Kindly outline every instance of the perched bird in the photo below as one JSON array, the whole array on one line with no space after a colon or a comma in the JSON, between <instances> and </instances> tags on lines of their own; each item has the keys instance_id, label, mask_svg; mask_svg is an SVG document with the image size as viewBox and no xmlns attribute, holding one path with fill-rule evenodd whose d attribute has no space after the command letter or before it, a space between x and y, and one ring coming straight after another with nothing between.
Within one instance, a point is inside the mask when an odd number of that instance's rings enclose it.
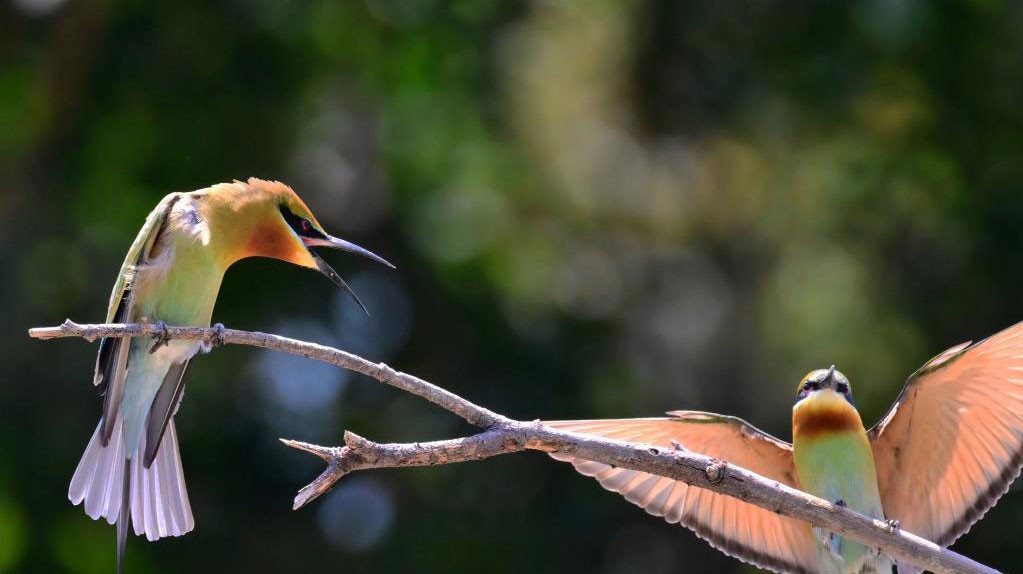
<instances>
[{"instance_id":1,"label":"perched bird","mask_svg":"<svg viewBox=\"0 0 1023 574\"><path fill-rule=\"evenodd\" d=\"M902 394L881 421L867 432L855 407L849 380L834 368L811 371L799 384L793 410L793 444L786 443L735 417L695 411L671 411L668 418L561 421L544 423L562 430L672 448L674 440L687 449L736 464L774 480L893 524L946 547L963 534L1007 491L1023 466L1023 326L1022 322L976 344L964 343L939 354L910 376ZM919 568L903 564L858 543L732 498L670 479L554 453L554 458L571 462L580 473L596 478L601 485L669 522L683 524L720 551L757 566L779 572L848 574L920 572Z\"/></svg>"},{"instance_id":2,"label":"perched bird","mask_svg":"<svg viewBox=\"0 0 1023 574\"><path fill-rule=\"evenodd\" d=\"M252 178L186 193L173 193L164 197L150 214L128 252L115 283L106 316L107 323L136 322L208 327L224 273L234 263L247 257L269 257L320 271L352 296L364 311L365 307L335 271L312 248L333 248L363 255L393 268L386 260L354 244L328 235L293 190L282 183ZM70 482L69 497L74 504L83 503L88 516L117 524L117 570L121 573L129 521L137 535L145 534L149 540L185 534L195 526L186 489L173 418L181 401L190 360L203 345L197 341L142 337L102 339L93 378L103 398L102 417Z\"/></svg>"}]
</instances>

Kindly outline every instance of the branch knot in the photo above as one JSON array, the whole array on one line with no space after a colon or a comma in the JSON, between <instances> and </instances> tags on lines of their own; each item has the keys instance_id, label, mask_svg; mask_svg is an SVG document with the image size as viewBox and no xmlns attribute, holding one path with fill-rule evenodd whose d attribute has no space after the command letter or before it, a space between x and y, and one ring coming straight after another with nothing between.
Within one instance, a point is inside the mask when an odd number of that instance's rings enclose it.
<instances>
[{"instance_id":1,"label":"branch knot","mask_svg":"<svg viewBox=\"0 0 1023 574\"><path fill-rule=\"evenodd\" d=\"M727 468L728 464L724 461L716 460L708 465L704 471L707 479L712 484L718 484L723 481L727 473Z\"/></svg>"}]
</instances>

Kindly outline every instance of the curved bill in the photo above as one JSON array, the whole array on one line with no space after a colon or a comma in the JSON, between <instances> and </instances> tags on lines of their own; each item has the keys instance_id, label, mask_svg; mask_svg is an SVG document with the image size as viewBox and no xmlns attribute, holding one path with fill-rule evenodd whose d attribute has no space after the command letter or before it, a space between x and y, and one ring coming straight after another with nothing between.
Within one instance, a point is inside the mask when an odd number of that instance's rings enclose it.
<instances>
[{"instance_id":1,"label":"curved bill","mask_svg":"<svg viewBox=\"0 0 1023 574\"><path fill-rule=\"evenodd\" d=\"M348 241L332 236L327 235L323 237L302 237L303 243L308 247L323 247L337 249L364 256L389 267L395 270L395 266L383 258L364 248Z\"/></svg>"},{"instance_id":2,"label":"curved bill","mask_svg":"<svg viewBox=\"0 0 1023 574\"><path fill-rule=\"evenodd\" d=\"M326 276L338 287L345 291L362 309L369 316L369 311L351 288L327 262L314 251L310 249L309 252L316 263L319 271Z\"/></svg>"},{"instance_id":3,"label":"curved bill","mask_svg":"<svg viewBox=\"0 0 1023 574\"><path fill-rule=\"evenodd\" d=\"M311 247L322 247L331 248L358 254L383 264L393 269L396 267L376 254L355 244L342 239L327 235L321 237L300 237L316 263L318 270L332 281L338 287L345 291L360 307L369 316L368 310L352 289L328 263L314 251Z\"/></svg>"}]
</instances>

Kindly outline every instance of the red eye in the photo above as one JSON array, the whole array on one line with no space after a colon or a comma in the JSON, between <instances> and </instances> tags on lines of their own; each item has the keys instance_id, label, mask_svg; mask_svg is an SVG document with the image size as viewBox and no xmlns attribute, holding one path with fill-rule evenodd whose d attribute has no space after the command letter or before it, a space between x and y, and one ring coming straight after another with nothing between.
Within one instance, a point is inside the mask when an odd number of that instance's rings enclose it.
<instances>
[{"instance_id":1,"label":"red eye","mask_svg":"<svg viewBox=\"0 0 1023 574\"><path fill-rule=\"evenodd\" d=\"M303 234L307 234L313 232L313 226L309 220L303 219L300 224Z\"/></svg>"}]
</instances>

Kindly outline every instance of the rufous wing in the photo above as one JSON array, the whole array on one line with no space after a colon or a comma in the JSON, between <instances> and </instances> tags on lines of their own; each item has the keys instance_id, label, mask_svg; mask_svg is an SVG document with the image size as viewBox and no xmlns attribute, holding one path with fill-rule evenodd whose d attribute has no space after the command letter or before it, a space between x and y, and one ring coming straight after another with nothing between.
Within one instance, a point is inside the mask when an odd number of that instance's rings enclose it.
<instances>
[{"instance_id":1,"label":"rufous wing","mask_svg":"<svg viewBox=\"0 0 1023 574\"><path fill-rule=\"evenodd\" d=\"M1023 322L971 346L967 343L952 348L937 356L912 375L899 398L882 420L869 432L878 475L879 490L886 516L900 521L902 528L946 547L970 529L1012 484L1023 464Z\"/></svg>"},{"instance_id":2,"label":"rufous wing","mask_svg":"<svg viewBox=\"0 0 1023 574\"><path fill-rule=\"evenodd\" d=\"M746 562L779 572L816 573L818 569L817 549L808 523L779 515L735 499L664 477L579 459L555 452L550 455L556 459L571 462L580 473L596 478L604 488L619 493L651 514L686 526L717 549ZM561 421L543 422L550 427L571 432L671 448L673 440L692 451L725 460L792 487L799 488L789 444L774 438L737 418L695 411L675 411L667 418Z\"/></svg>"}]
</instances>

